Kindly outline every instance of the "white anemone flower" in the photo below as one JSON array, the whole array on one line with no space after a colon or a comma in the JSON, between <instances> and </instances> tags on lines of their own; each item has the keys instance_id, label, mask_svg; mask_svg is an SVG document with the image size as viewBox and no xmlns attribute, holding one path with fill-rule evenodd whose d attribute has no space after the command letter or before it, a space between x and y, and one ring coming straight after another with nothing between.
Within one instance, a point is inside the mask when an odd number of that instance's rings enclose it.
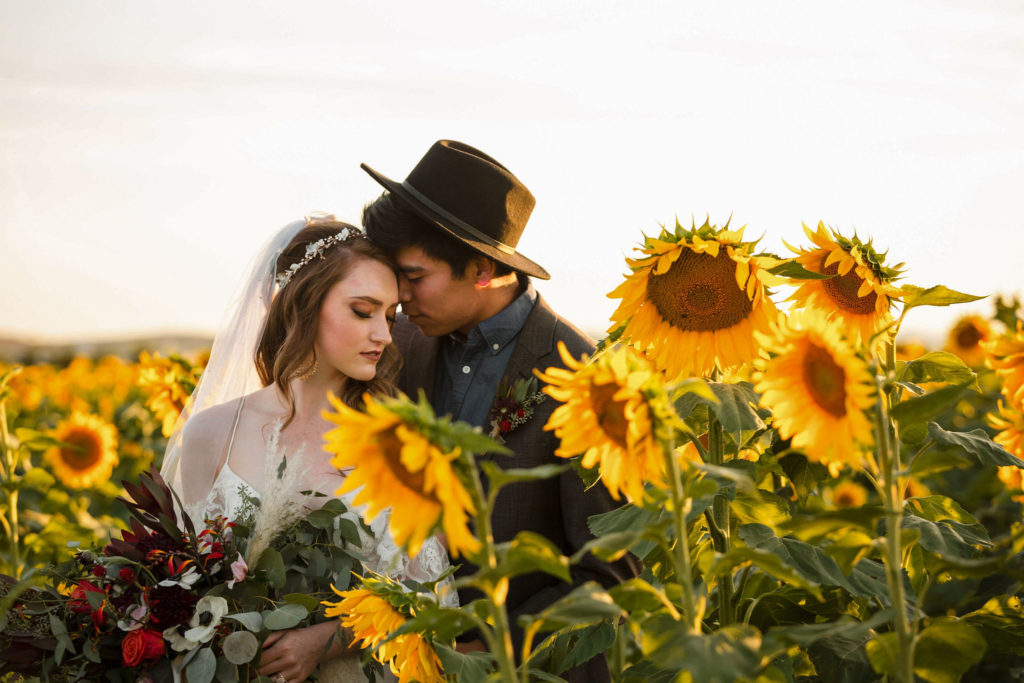
<instances>
[{"instance_id":1,"label":"white anemone flower","mask_svg":"<svg viewBox=\"0 0 1024 683\"><path fill-rule=\"evenodd\" d=\"M162 633L165 641L167 641L175 652L184 652L193 650L200 645L199 641L188 638L187 634L189 630L182 624L165 629Z\"/></svg>"},{"instance_id":2,"label":"white anemone flower","mask_svg":"<svg viewBox=\"0 0 1024 683\"><path fill-rule=\"evenodd\" d=\"M185 638L202 643L208 643L213 637L217 627L220 623L222 618L228 611L229 607L228 602L221 596L204 596L197 603L194 615L189 623L190 628L184 634Z\"/></svg>"}]
</instances>

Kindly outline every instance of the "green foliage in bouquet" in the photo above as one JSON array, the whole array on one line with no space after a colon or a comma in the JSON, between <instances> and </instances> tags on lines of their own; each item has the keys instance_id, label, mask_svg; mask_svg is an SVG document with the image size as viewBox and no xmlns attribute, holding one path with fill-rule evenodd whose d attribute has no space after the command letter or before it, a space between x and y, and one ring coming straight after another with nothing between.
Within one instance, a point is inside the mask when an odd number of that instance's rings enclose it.
<instances>
[{"instance_id":1,"label":"green foliage in bouquet","mask_svg":"<svg viewBox=\"0 0 1024 683\"><path fill-rule=\"evenodd\" d=\"M318 603L330 593L331 582L345 586L352 576L361 574L359 527L340 500L332 499L311 512L297 503L295 511L269 511L281 522L264 530L267 538L258 543L262 517L268 513L252 498L236 522L219 516L196 528L191 518L177 513L172 493L154 469L134 483L124 482L131 525L101 550L79 551L73 560L41 570L43 585L33 575L20 582L6 576L0 591L0 671L71 680L131 680L144 671L155 681L172 680L172 668L185 673L190 682L254 679L262 640L272 631L295 628L325 620Z\"/></svg>"}]
</instances>

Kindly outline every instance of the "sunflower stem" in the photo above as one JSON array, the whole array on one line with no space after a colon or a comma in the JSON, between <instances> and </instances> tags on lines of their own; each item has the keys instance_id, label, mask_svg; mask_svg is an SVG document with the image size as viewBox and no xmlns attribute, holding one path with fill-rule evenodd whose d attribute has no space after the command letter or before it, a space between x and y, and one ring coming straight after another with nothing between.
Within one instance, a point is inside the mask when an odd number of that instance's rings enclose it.
<instances>
[{"instance_id":1,"label":"sunflower stem","mask_svg":"<svg viewBox=\"0 0 1024 683\"><path fill-rule=\"evenodd\" d=\"M489 580L480 587L487 597L493 618L493 635L481 628L492 655L496 658L501 678L508 683L517 683L514 651L505 602L505 594L508 586L507 578L502 582L495 583ZM483 553L488 569L495 570L498 564L496 551L490 521L494 496L485 496L478 466L472 453L464 452L469 460L473 486L470 492L476 511L477 534L483 546ZM524 656L524 667L527 660Z\"/></svg>"},{"instance_id":2,"label":"sunflower stem","mask_svg":"<svg viewBox=\"0 0 1024 683\"><path fill-rule=\"evenodd\" d=\"M680 467L674 453L674 440L670 439L662 448L666 467L671 485L676 541L673 556L676 576L682 586L684 605L684 620L688 627L699 630L696 622L696 609L693 585L692 569L689 548L689 537L686 519L692 505L691 499L687 496L682 483Z\"/></svg>"},{"instance_id":3,"label":"sunflower stem","mask_svg":"<svg viewBox=\"0 0 1024 683\"><path fill-rule=\"evenodd\" d=\"M729 502L725 494L719 493L713 498L712 517L719 533L712 536L716 552L723 554L728 553L731 545L730 530L730 515ZM735 621L732 603L732 577L731 572L717 576L719 612L719 626L727 626ZM723 429L720 421L713 411L709 411L708 452L710 465L722 466L724 462L724 448ZM719 374L716 369L713 379L718 382Z\"/></svg>"},{"instance_id":4,"label":"sunflower stem","mask_svg":"<svg viewBox=\"0 0 1024 683\"><path fill-rule=\"evenodd\" d=\"M21 557L18 506L18 489L14 488L6 494L9 502L8 517L5 521L5 525L9 530L9 539L11 551L14 578L20 579L22 575L22 561ZM15 470L18 465L14 450L10 445L5 401L0 400L0 453L4 467L4 481L12 483L15 481Z\"/></svg>"},{"instance_id":5,"label":"sunflower stem","mask_svg":"<svg viewBox=\"0 0 1024 683\"><path fill-rule=\"evenodd\" d=\"M879 458L882 467L881 478L881 492L885 504L887 524L886 553L886 576L892 604L896 609L893 619L898 648L897 679L903 683L913 683L913 640L906 612L902 568L902 550L901 537L903 510L903 492L899 484L899 452L896 443L893 423L889 415L889 402L891 398L891 390L885 386L883 378L879 378L879 399L876 403L876 434L878 438Z\"/></svg>"}]
</instances>

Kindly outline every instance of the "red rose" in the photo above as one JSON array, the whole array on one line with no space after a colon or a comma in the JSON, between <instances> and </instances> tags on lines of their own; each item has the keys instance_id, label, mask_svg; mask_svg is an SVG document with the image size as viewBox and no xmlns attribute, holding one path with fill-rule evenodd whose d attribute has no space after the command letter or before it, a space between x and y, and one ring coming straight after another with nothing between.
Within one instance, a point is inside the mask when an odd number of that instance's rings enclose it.
<instances>
[{"instance_id":1,"label":"red rose","mask_svg":"<svg viewBox=\"0 0 1024 683\"><path fill-rule=\"evenodd\" d=\"M142 663L154 662L164 655L165 651L162 633L149 629L142 628L128 632L122 642L122 659L124 666L135 667Z\"/></svg>"},{"instance_id":2,"label":"red rose","mask_svg":"<svg viewBox=\"0 0 1024 683\"><path fill-rule=\"evenodd\" d=\"M102 565L96 565L92 568L91 572L95 577L100 578L104 578L106 575L106 568Z\"/></svg>"},{"instance_id":3,"label":"red rose","mask_svg":"<svg viewBox=\"0 0 1024 683\"><path fill-rule=\"evenodd\" d=\"M502 420L499 425L499 428L502 433L506 433L510 431L512 427L511 422L507 420Z\"/></svg>"},{"instance_id":4,"label":"red rose","mask_svg":"<svg viewBox=\"0 0 1024 683\"><path fill-rule=\"evenodd\" d=\"M134 571L129 567L125 567L120 570L119 575L120 579L126 583L133 584L136 580L136 576Z\"/></svg>"},{"instance_id":5,"label":"red rose","mask_svg":"<svg viewBox=\"0 0 1024 683\"><path fill-rule=\"evenodd\" d=\"M526 416L525 410L521 409L520 408L517 412L517 417L521 419L526 417L524 416Z\"/></svg>"}]
</instances>

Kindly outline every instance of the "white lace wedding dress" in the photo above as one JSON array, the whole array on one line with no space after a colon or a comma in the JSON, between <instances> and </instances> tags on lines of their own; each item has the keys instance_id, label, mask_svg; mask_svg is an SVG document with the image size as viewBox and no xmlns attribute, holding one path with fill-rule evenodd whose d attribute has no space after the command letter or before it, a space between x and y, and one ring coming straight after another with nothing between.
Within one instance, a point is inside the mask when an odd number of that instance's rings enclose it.
<instances>
[{"instance_id":1,"label":"white lace wedding dress","mask_svg":"<svg viewBox=\"0 0 1024 683\"><path fill-rule=\"evenodd\" d=\"M267 440L268 448L264 480L274 482L272 486L264 486L267 495L230 469L230 457L241 408L240 402L224 461L206 498L186 508L191 518L196 522L217 515L223 515L229 519L237 519L240 512L249 506L248 497L276 510L290 508L297 504L305 511L323 504L330 497L304 496L298 491L319 491L331 497L340 484L340 478L332 482L316 481L301 470L285 471L284 480L273 481L284 454L278 445L281 427L281 421L269 425ZM354 491L339 497L349 509L342 515L355 523L360 535L361 547L352 551L360 556L366 569L399 580L409 579L421 583L435 581L450 565L446 549L437 537L427 538L415 558L410 558L395 542L389 530L390 507L383 511L370 523L370 534L366 533L360 523L363 509L352 502L358 492ZM346 657L321 664L316 673L321 682L366 682L358 657ZM447 577L438 587L441 605L455 608L458 604L457 592L452 588L453 578ZM301 462L301 457L289 457L287 463ZM396 680L386 669L385 680ZM282 497L289 499L283 506ZM257 527L261 520L257 514Z\"/></svg>"}]
</instances>

